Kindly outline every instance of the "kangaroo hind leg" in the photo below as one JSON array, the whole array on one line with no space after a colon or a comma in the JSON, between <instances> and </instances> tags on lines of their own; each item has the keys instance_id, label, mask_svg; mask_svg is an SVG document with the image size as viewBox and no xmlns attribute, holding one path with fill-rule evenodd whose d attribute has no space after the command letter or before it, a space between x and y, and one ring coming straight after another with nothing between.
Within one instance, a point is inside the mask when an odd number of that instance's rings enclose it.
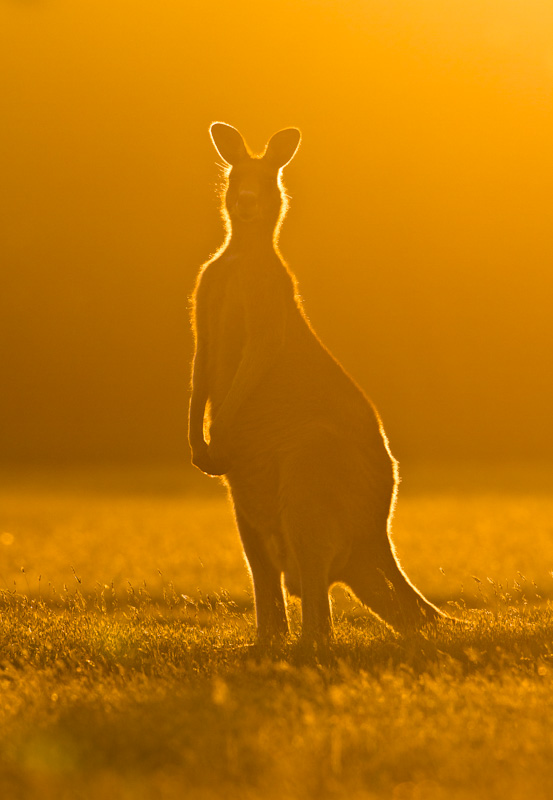
<instances>
[{"instance_id":1,"label":"kangaroo hind leg","mask_svg":"<svg viewBox=\"0 0 553 800\"><path fill-rule=\"evenodd\" d=\"M333 630L329 590L336 565L343 557L343 552L347 547L347 539L344 535L343 524L343 501L337 488L333 440L320 436L304 443L302 448L288 456L282 465L280 485L282 531L290 557L294 559L301 597L302 617L302 639L304 643L325 645L332 638Z\"/></svg>"},{"instance_id":2,"label":"kangaroo hind leg","mask_svg":"<svg viewBox=\"0 0 553 800\"><path fill-rule=\"evenodd\" d=\"M333 631L329 592L328 566L324 558L310 550L306 550L300 555L299 562L301 581L302 635L302 642L309 645L314 643L324 645L328 644L332 637Z\"/></svg>"},{"instance_id":3,"label":"kangaroo hind leg","mask_svg":"<svg viewBox=\"0 0 553 800\"><path fill-rule=\"evenodd\" d=\"M302 622L302 642L308 645L317 644L326 645L331 639L333 630L329 594L329 560L324 552L319 551L316 545L320 530L321 520L310 515L306 520L291 511L283 515L283 531L290 544L290 550L298 565L299 585L292 583L293 594L299 594L301 598Z\"/></svg>"},{"instance_id":4,"label":"kangaroo hind leg","mask_svg":"<svg viewBox=\"0 0 553 800\"><path fill-rule=\"evenodd\" d=\"M274 565L266 549L262 535L251 525L240 511L235 508L235 515L245 553L251 572L254 588L257 634L260 642L267 643L286 635L289 630L284 597L281 582L281 573Z\"/></svg>"}]
</instances>

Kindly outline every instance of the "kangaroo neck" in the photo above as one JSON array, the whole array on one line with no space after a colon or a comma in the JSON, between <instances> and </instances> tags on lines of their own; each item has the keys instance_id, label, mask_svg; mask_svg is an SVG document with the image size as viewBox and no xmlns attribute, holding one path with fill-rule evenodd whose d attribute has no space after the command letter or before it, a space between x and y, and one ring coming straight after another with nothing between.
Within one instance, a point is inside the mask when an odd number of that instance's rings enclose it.
<instances>
[{"instance_id":1,"label":"kangaroo neck","mask_svg":"<svg viewBox=\"0 0 553 800\"><path fill-rule=\"evenodd\" d=\"M227 253L231 255L245 257L270 257L276 254L273 231L253 225L241 225L239 226L233 226L229 242L227 246Z\"/></svg>"}]
</instances>

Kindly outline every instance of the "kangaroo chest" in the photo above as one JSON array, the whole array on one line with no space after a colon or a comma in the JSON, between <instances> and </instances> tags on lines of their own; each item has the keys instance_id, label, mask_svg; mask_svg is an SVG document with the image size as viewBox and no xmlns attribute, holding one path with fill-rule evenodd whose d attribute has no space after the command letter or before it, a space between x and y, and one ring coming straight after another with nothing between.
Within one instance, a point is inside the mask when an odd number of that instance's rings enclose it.
<instances>
[{"instance_id":1,"label":"kangaroo chest","mask_svg":"<svg viewBox=\"0 0 553 800\"><path fill-rule=\"evenodd\" d=\"M277 259L250 254L246 256L234 255L224 256L208 268L208 290L203 297L207 307L204 314L208 327L208 344L211 399L213 407L224 400L246 349L254 346L262 353L264 342L273 338L277 329L283 345L286 337L286 320L296 311L291 278Z\"/></svg>"},{"instance_id":2,"label":"kangaroo chest","mask_svg":"<svg viewBox=\"0 0 553 800\"><path fill-rule=\"evenodd\" d=\"M209 290L205 298L206 306L205 312L208 328L208 363L211 406L215 410L222 403L229 389L241 359L245 343L246 333L242 299L237 274L237 264L228 259L224 265L214 264L213 267L218 267L217 272L209 283Z\"/></svg>"}]
</instances>

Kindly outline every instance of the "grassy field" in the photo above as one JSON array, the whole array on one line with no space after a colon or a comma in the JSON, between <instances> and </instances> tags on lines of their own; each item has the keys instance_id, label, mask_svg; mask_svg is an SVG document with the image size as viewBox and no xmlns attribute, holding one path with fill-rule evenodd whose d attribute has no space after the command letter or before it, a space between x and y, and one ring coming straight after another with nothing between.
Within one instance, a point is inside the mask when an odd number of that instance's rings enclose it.
<instances>
[{"instance_id":1,"label":"grassy field","mask_svg":"<svg viewBox=\"0 0 553 800\"><path fill-rule=\"evenodd\" d=\"M0 798L220 798L328 798L410 800L551 798L553 794L553 574L553 469L540 467L464 468L405 468L395 527L395 542L407 572L428 597L467 621L465 626L443 625L437 632L401 638L369 616L344 589L335 589L336 642L328 655L311 657L298 646L299 608L292 606L294 635L279 652L260 652L255 648L251 588L226 498L215 483L197 474L173 469L2 471L0 484Z\"/></svg>"}]
</instances>

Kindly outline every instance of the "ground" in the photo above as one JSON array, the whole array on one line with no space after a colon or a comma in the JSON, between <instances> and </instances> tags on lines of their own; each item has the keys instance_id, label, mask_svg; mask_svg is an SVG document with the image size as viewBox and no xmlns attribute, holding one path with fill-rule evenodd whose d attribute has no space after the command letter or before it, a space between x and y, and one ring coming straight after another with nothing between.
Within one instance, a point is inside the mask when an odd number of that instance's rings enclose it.
<instances>
[{"instance_id":1,"label":"ground","mask_svg":"<svg viewBox=\"0 0 553 800\"><path fill-rule=\"evenodd\" d=\"M305 653L298 644L299 605L291 607L294 634L279 651L256 650L251 589L227 500L215 482L182 468L5 469L0 477L0 796L14 798L195 798L325 798L418 800L550 798L553 794L553 604L553 525L552 468L543 465L405 467L395 524L395 540L405 571L430 599L465 622L402 638L373 618L341 587L334 591L336 642L328 653Z\"/></svg>"}]
</instances>

